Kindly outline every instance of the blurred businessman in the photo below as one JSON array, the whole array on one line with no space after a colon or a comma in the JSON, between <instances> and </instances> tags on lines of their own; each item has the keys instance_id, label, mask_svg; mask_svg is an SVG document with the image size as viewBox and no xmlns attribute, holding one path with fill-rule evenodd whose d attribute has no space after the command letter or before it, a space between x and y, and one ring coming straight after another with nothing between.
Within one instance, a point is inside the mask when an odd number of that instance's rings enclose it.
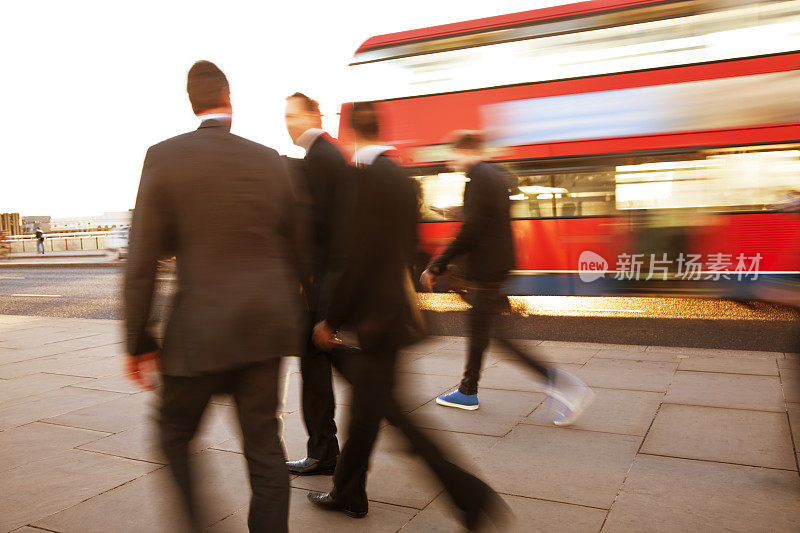
<instances>
[{"instance_id":1,"label":"blurred businessman","mask_svg":"<svg viewBox=\"0 0 800 533\"><path fill-rule=\"evenodd\" d=\"M302 412L308 435L306 458L286 463L290 473L300 475L333 474L339 453L337 429L334 419L335 404L332 383L331 357L329 353L319 350L311 341L311 330L330 301L331 291L341 273L344 262L343 238L344 220L348 213L352 192L350 181L351 170L331 137L321 129L321 117L318 102L299 92L287 97L285 117L288 132L294 143L306 151L301 170L311 203L312 251L312 262L310 282L306 284L309 310L309 321L307 325L307 341L300 363L302 382Z\"/></svg>"},{"instance_id":2,"label":"blurred businessman","mask_svg":"<svg viewBox=\"0 0 800 533\"><path fill-rule=\"evenodd\" d=\"M286 531L289 499L288 475L279 436L276 414L280 357L298 353L301 335L298 325L302 319L298 283L302 252L292 184L282 161L276 151L229 133L233 115L227 78L212 62L198 61L188 72L187 89L192 108L201 122L198 129L153 145L146 154L131 230L130 254L125 279L125 323L127 331L127 373L140 386L152 388L151 373L160 361L163 383L160 419L161 444L195 529L203 525L198 517L188 461L188 448L206 406L214 393L231 392L237 406L252 491L248 522L250 531ZM173 256L177 257L178 285L174 307L168 319L162 347L158 345L147 328L158 258Z\"/></svg>"},{"instance_id":3,"label":"blurred businessman","mask_svg":"<svg viewBox=\"0 0 800 533\"><path fill-rule=\"evenodd\" d=\"M353 387L351 414L347 440L335 470L333 488L329 493L309 493L308 499L319 507L357 518L368 514L368 500L365 488L369 462L381 420L385 417L402 431L413 447L438 477L462 514L463 523L470 528L477 526L484 517L504 515L505 505L489 486L448 460L431 440L417 429L402 412L394 395L398 349L421 339L423 325L410 273L416 256L417 197L412 182L389 155L394 148L378 144L379 126L377 111L371 103L356 103L353 107L350 119L357 147L353 161L356 165L357 198L349 231L347 267L334 289L322 321L314 328L314 340L322 349L335 351L334 363ZM361 350L337 347L336 333L342 326L355 329Z\"/></svg>"}]
</instances>

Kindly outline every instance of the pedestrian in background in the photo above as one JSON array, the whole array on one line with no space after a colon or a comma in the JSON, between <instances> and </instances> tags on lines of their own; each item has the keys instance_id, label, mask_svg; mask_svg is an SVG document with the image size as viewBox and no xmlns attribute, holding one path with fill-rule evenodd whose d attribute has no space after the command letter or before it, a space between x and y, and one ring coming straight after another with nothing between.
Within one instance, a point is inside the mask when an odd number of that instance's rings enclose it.
<instances>
[{"instance_id":1,"label":"pedestrian in background","mask_svg":"<svg viewBox=\"0 0 800 533\"><path fill-rule=\"evenodd\" d=\"M496 326L498 315L511 308L503 291L510 270L514 268L515 261L510 216L509 183L514 181L500 168L485 161L482 135L476 132L456 132L454 136L450 166L455 172L463 172L468 180L464 188L463 223L457 235L444 251L432 261L419 280L424 287L431 291L436 277L444 273L453 259L464 255L466 259L465 275L467 282L466 298L471 307L469 314L469 337L467 359L463 378L457 390L437 398L437 404L466 410L479 409L478 388L484 353L492 336L543 379L545 392L552 399L551 405L557 412L554 418L555 425L568 425L575 421L591 400L593 393L577 378L543 363L523 350L513 342L499 335Z\"/></svg>"},{"instance_id":2,"label":"pedestrian in background","mask_svg":"<svg viewBox=\"0 0 800 533\"><path fill-rule=\"evenodd\" d=\"M44 242L45 238L43 233L41 227L37 227L35 234L37 242L37 253L41 254L45 254Z\"/></svg>"}]
</instances>

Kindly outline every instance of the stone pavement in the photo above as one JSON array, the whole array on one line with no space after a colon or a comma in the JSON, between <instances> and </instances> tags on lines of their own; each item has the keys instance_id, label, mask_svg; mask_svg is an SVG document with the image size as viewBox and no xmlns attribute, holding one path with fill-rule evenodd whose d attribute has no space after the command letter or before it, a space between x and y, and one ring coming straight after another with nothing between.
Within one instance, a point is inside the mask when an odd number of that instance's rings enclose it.
<instances>
[{"instance_id":1,"label":"stone pavement","mask_svg":"<svg viewBox=\"0 0 800 533\"><path fill-rule=\"evenodd\" d=\"M480 411L466 412L439 407L431 400L456 386L463 365L465 339L438 336L406 352L398 391L407 410L436 438L456 451L461 460L502 494L517 516L513 531L628 532L651 531L800 531L800 479L797 468L800 428L800 355L784 353L558 342L524 341L545 359L577 374L596 390L596 400L576 426L558 429L547 422L540 386L502 352L491 351L482 381ZM0 316L0 531L113 532L176 531L176 502L152 426L155 396L132 387L121 375L121 327L118 321ZM308 489L328 490L331 477L292 478L290 531L395 532L460 531L442 491L420 460L406 454L404 444L392 427L384 426L381 431L368 482L371 510L363 521L313 509L304 497ZM235 410L228 397L218 397L209 408L195 446L198 484L204 497L205 521L213 532L245 531L249 494ZM297 359L285 361L284 437L289 458L303 457L305 436L299 407ZM349 387L337 377L337 402L347 406ZM346 407L336 413L342 434L346 434Z\"/></svg>"}]
</instances>

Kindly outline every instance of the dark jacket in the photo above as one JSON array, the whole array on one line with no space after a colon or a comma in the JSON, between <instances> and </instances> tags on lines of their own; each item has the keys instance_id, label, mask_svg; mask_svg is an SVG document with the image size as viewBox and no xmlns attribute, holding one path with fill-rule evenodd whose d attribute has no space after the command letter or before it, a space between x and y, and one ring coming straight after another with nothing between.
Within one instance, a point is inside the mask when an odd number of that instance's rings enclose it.
<instances>
[{"instance_id":1,"label":"dark jacket","mask_svg":"<svg viewBox=\"0 0 800 533\"><path fill-rule=\"evenodd\" d=\"M146 156L132 223L129 256L124 286L127 350L135 356L159 347L147 328L158 258L176 255L178 279L174 305L167 320L162 350L162 370L165 374L184 376L230 369L299 351L302 318L298 284L302 237L302 221L286 166L274 150L231 134L222 123L208 119L195 131L169 139L150 148Z\"/></svg>"},{"instance_id":2,"label":"dark jacket","mask_svg":"<svg viewBox=\"0 0 800 533\"><path fill-rule=\"evenodd\" d=\"M327 134L321 134L312 144L303 160L306 185L311 204L312 260L311 265L312 281L309 288L309 307L314 314L325 309L330 299L332 290L344 267L345 246L344 235L348 211L347 206L353 203L352 167L345 161L341 153Z\"/></svg>"},{"instance_id":3,"label":"dark jacket","mask_svg":"<svg viewBox=\"0 0 800 533\"><path fill-rule=\"evenodd\" d=\"M410 275L416 253L418 212L415 188L406 173L386 155L379 155L371 165L353 170L357 188L355 208L349 224L348 261L343 274L336 285L326 315L326 322L336 330L347 324L355 328L362 348L371 349L377 346L397 347L403 344L410 320L418 311Z\"/></svg>"},{"instance_id":4,"label":"dark jacket","mask_svg":"<svg viewBox=\"0 0 800 533\"><path fill-rule=\"evenodd\" d=\"M35 235L37 240L41 242L44 241L44 235L42 231L40 230L36 230Z\"/></svg>"},{"instance_id":5,"label":"dark jacket","mask_svg":"<svg viewBox=\"0 0 800 533\"><path fill-rule=\"evenodd\" d=\"M497 167L485 162L481 162L473 167L467 174L469 180L464 187L463 223L458 234L441 255L434 259L429 268L435 274L441 274L452 260L459 256L466 255L465 276L468 280L482 282L502 282L515 264L513 244L510 222L510 203L507 185L507 174Z\"/></svg>"}]
</instances>

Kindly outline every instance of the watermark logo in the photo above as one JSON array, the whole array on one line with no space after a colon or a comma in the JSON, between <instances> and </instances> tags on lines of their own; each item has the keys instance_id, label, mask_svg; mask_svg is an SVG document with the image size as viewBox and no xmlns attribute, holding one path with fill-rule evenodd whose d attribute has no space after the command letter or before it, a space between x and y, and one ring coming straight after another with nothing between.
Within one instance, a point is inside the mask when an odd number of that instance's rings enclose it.
<instances>
[{"instance_id":1,"label":"watermark logo","mask_svg":"<svg viewBox=\"0 0 800 533\"><path fill-rule=\"evenodd\" d=\"M608 262L601 256L593 251L585 250L579 255L579 276L582 281L587 283L603 277L608 268Z\"/></svg>"},{"instance_id":2,"label":"watermark logo","mask_svg":"<svg viewBox=\"0 0 800 533\"><path fill-rule=\"evenodd\" d=\"M712 281L729 280L741 281L746 279L757 280L759 276L759 268L762 257L759 253L749 255L742 253L737 254L713 253L705 255L680 253L675 257L671 257L666 253L659 254L619 253L614 270L609 270L607 261L600 255L592 251L586 250L579 255L579 278L586 283L603 277L606 272L613 273L616 280L643 280L648 281L652 279L669 280L708 280Z\"/></svg>"}]
</instances>

